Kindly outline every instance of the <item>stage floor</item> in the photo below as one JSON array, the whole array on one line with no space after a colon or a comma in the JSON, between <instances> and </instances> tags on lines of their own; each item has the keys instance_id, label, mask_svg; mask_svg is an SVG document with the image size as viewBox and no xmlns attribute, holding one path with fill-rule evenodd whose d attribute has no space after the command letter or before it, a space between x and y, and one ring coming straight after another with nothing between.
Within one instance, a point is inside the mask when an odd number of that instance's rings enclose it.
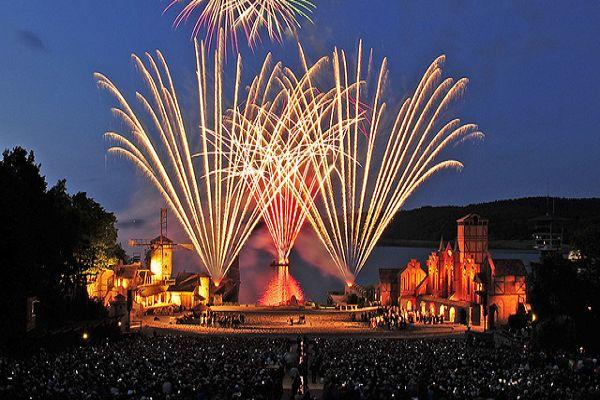
<instances>
[{"instance_id":1,"label":"stage floor","mask_svg":"<svg viewBox=\"0 0 600 400\"><path fill-rule=\"evenodd\" d=\"M197 325L179 324L174 323L175 318L167 316L159 316L157 321L154 316L145 316L142 321L142 329L146 332L156 331L160 333L188 334L229 335L273 335L277 336L294 335L342 336L403 337L447 336L465 333L466 327L462 325L447 323L435 325L423 324L415 324L411 327L401 330L372 329L367 323L351 321L350 315L353 311L358 319L365 309L354 311L323 310L245 306L236 306L210 307L213 311L219 313L244 314L245 323L238 328L206 327ZM300 325L296 324L300 316L305 316L305 324ZM294 325L289 324L290 317L294 319Z\"/></svg>"}]
</instances>

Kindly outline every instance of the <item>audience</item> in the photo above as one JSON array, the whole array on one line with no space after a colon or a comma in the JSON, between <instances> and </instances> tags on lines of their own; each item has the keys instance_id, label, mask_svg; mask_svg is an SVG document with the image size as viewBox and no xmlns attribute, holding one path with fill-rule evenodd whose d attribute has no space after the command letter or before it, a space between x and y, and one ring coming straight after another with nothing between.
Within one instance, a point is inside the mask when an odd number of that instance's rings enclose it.
<instances>
[{"instance_id":1,"label":"audience","mask_svg":"<svg viewBox=\"0 0 600 400\"><path fill-rule=\"evenodd\" d=\"M282 394L284 356L289 349L288 339L223 337L165 336L148 337L136 336L103 344L77 347L57 354L41 353L23 362L8 360L0 357L0 399L34 398L55 399L154 399L163 398L186 399L280 399Z\"/></svg>"},{"instance_id":2,"label":"audience","mask_svg":"<svg viewBox=\"0 0 600 400\"><path fill-rule=\"evenodd\" d=\"M369 325L372 329L383 328L381 329L394 330L405 329L412 326L416 323L427 324L442 324L444 321L444 317L440 315L436 315L427 311L424 314L419 311L410 311L396 306L386 307L381 306L374 310L361 313L358 320ZM356 314L354 313L350 314L351 321L357 321Z\"/></svg>"},{"instance_id":3,"label":"audience","mask_svg":"<svg viewBox=\"0 0 600 400\"><path fill-rule=\"evenodd\" d=\"M600 369L596 359L579 359L560 354L552 356L527 350L511 348L495 348L482 343L467 344L465 338L392 340L388 339L364 339L334 338L317 340L323 356L321 368L324 378L324 400L352 399L580 399L600 399Z\"/></svg>"},{"instance_id":4,"label":"audience","mask_svg":"<svg viewBox=\"0 0 600 400\"><path fill-rule=\"evenodd\" d=\"M119 340L76 347L55 354L42 352L24 361L0 357L0 398L13 399L243 399L321 398L326 400L385 399L600 399L600 370L598 360L580 355L554 354L533 351L526 348L495 348L486 343L460 338L398 340L394 339L335 337L290 340L283 338L228 336L147 336L136 335ZM289 396L283 392L284 379L288 379Z\"/></svg>"}]
</instances>

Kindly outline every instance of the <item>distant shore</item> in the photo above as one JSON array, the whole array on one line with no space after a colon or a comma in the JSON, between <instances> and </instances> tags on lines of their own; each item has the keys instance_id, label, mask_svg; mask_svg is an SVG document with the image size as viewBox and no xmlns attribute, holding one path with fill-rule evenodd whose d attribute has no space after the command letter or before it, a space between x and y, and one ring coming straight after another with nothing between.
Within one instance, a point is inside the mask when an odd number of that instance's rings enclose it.
<instances>
[{"instance_id":1,"label":"distant shore","mask_svg":"<svg viewBox=\"0 0 600 400\"><path fill-rule=\"evenodd\" d=\"M489 248L492 250L510 250L536 253L537 251L533 247L533 241L525 240L499 240L497 241L489 240ZM379 241L378 246L383 247L402 247L425 248L438 248L439 244L439 241L416 240L400 239L387 239Z\"/></svg>"}]
</instances>

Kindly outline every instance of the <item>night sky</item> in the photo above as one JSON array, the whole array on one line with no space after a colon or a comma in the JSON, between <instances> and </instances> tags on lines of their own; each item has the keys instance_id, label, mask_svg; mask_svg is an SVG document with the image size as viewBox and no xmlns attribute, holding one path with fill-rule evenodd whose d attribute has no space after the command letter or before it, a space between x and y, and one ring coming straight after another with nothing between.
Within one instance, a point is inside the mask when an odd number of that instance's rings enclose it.
<instances>
[{"instance_id":1,"label":"night sky","mask_svg":"<svg viewBox=\"0 0 600 400\"><path fill-rule=\"evenodd\" d=\"M354 53L359 38L375 50L375 58L389 57L391 104L396 104L411 92L429 63L440 54L447 54L445 76L468 77L471 83L462 99L453 106L452 111L464 120L477 123L486 134L486 141L462 145L451 153L466 164L462 173L450 171L437 175L415 194L407 206L462 204L534 195L583 197L600 196L597 173L600 169L600 80L596 77L600 56L600 1L478 1L318 0L312 23L304 22L298 38L312 59L328 54L337 46ZM161 15L168 0L31 0L3 2L0 14L0 148L22 146L34 150L50 185L66 177L70 192L84 191L118 215L121 238L153 236L157 228L161 201L150 186L126 161L105 157L106 144L102 132L119 127L108 108L115 103L108 94L97 89L91 74L96 71L104 73L131 97L142 85L129 54L161 49L168 60L180 95L193 96L193 45L190 39L191 23L173 30L174 11ZM281 45L266 40L253 51L241 45L245 76L253 74L268 51L294 69L298 66L295 38L289 38ZM184 240L172 221L171 236Z\"/></svg>"}]
</instances>

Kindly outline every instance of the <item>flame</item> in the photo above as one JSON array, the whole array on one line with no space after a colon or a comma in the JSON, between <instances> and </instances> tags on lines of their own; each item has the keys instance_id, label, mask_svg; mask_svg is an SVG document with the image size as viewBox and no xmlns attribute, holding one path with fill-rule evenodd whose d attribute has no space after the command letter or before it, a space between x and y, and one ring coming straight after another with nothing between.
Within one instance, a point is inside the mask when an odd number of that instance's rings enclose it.
<instances>
[{"instance_id":1,"label":"flame","mask_svg":"<svg viewBox=\"0 0 600 400\"><path fill-rule=\"evenodd\" d=\"M289 272L287 266L283 267L279 267L276 275L269 282L265 292L257 304L267 306L287 305L291 301L292 297L296 299L298 303L302 303L304 300L304 294L299 284L293 276Z\"/></svg>"}]
</instances>

